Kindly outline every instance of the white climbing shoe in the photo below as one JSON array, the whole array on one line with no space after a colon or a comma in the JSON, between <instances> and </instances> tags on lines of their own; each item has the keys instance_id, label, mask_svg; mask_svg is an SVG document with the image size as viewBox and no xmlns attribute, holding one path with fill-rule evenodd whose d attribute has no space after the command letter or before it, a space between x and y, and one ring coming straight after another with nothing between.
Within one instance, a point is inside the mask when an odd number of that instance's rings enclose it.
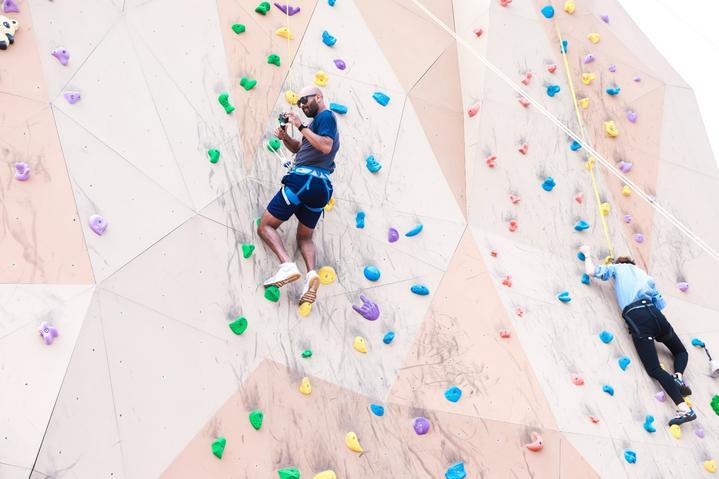
<instances>
[{"instance_id":1,"label":"white climbing shoe","mask_svg":"<svg viewBox=\"0 0 719 479\"><path fill-rule=\"evenodd\" d=\"M307 274L301 297L299 301L300 304L305 303L309 303L311 304L315 302L320 284L320 280L319 276L316 271L312 270L307 273Z\"/></svg>"},{"instance_id":2,"label":"white climbing shoe","mask_svg":"<svg viewBox=\"0 0 719 479\"><path fill-rule=\"evenodd\" d=\"M282 263L276 274L264 281L264 287L268 287L273 285L279 288L287 284L297 280L301 277L301 274L294 262Z\"/></svg>"}]
</instances>

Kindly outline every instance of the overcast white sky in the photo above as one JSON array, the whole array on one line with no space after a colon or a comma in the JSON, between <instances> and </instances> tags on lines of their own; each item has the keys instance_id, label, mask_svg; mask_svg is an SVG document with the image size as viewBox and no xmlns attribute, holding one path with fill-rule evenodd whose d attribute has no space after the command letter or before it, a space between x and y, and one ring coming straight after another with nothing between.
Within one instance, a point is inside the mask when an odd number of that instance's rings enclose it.
<instances>
[{"instance_id":1,"label":"overcast white sky","mask_svg":"<svg viewBox=\"0 0 719 479\"><path fill-rule=\"evenodd\" d=\"M719 165L719 29L716 24L719 20L719 0L618 0L639 27L675 69L693 89L700 105L704 122L715 157Z\"/></svg>"}]
</instances>

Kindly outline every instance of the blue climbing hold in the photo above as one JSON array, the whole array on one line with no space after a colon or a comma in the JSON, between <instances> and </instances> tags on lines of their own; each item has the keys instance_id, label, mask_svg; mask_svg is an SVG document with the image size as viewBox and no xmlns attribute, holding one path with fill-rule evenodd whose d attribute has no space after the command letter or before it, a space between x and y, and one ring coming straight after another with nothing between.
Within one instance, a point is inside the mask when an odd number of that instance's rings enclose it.
<instances>
[{"instance_id":1,"label":"blue climbing hold","mask_svg":"<svg viewBox=\"0 0 719 479\"><path fill-rule=\"evenodd\" d=\"M359 211L356 215L356 227L359 229L363 229L365 226L365 214L363 211Z\"/></svg>"},{"instance_id":2,"label":"blue climbing hold","mask_svg":"<svg viewBox=\"0 0 719 479\"><path fill-rule=\"evenodd\" d=\"M412 237L418 235L423 229L423 224L419 224L405 234L406 237Z\"/></svg>"},{"instance_id":3,"label":"blue climbing hold","mask_svg":"<svg viewBox=\"0 0 719 479\"><path fill-rule=\"evenodd\" d=\"M383 106L387 106L390 100L389 96L381 92L375 92L373 95L373 99L378 103Z\"/></svg>"},{"instance_id":4,"label":"blue climbing hold","mask_svg":"<svg viewBox=\"0 0 719 479\"><path fill-rule=\"evenodd\" d=\"M701 340L697 338L693 338L691 341L692 346L703 348L705 347L705 343Z\"/></svg>"},{"instance_id":5,"label":"blue climbing hold","mask_svg":"<svg viewBox=\"0 0 719 479\"><path fill-rule=\"evenodd\" d=\"M575 140L571 143L570 147L571 151L577 151L582 148L582 145L580 143Z\"/></svg>"},{"instance_id":6,"label":"blue climbing hold","mask_svg":"<svg viewBox=\"0 0 719 479\"><path fill-rule=\"evenodd\" d=\"M329 108L334 112L343 115L347 113L348 111L348 107L344 105L336 103L330 103Z\"/></svg>"},{"instance_id":7,"label":"blue climbing hold","mask_svg":"<svg viewBox=\"0 0 719 479\"><path fill-rule=\"evenodd\" d=\"M372 173L377 173L382 167L382 165L374 158L375 157L371 155L367 157L366 162L366 166L368 170Z\"/></svg>"},{"instance_id":8,"label":"blue climbing hold","mask_svg":"<svg viewBox=\"0 0 719 479\"><path fill-rule=\"evenodd\" d=\"M626 369L630 363L631 361L628 357L624 356L622 356L618 361L619 367L624 371L626 371Z\"/></svg>"},{"instance_id":9,"label":"blue climbing hold","mask_svg":"<svg viewBox=\"0 0 719 479\"><path fill-rule=\"evenodd\" d=\"M567 303L571 302L570 292L564 291L557 296L558 300L564 303Z\"/></svg>"},{"instance_id":10,"label":"blue climbing hold","mask_svg":"<svg viewBox=\"0 0 719 479\"><path fill-rule=\"evenodd\" d=\"M637 458L636 456L636 452L635 452L631 450L625 450L624 453L624 457L627 462L631 464L637 463L636 462Z\"/></svg>"},{"instance_id":11,"label":"blue climbing hold","mask_svg":"<svg viewBox=\"0 0 719 479\"><path fill-rule=\"evenodd\" d=\"M384 415L384 411L385 411L383 406L376 404L370 404L370 410L371 410L373 414L380 417Z\"/></svg>"},{"instance_id":12,"label":"blue climbing hold","mask_svg":"<svg viewBox=\"0 0 719 479\"><path fill-rule=\"evenodd\" d=\"M429 295L430 291L429 290L426 286L418 284L416 284L411 287L411 292L417 295L424 296Z\"/></svg>"},{"instance_id":13,"label":"blue climbing hold","mask_svg":"<svg viewBox=\"0 0 719 479\"><path fill-rule=\"evenodd\" d=\"M590 285L590 277L588 274L584 273L582 274L581 283L586 285Z\"/></svg>"},{"instance_id":14,"label":"blue climbing hold","mask_svg":"<svg viewBox=\"0 0 719 479\"><path fill-rule=\"evenodd\" d=\"M462 390L455 386L453 386L446 390L444 394L446 399L451 402L456 403L460 398L462 394Z\"/></svg>"},{"instance_id":15,"label":"blue climbing hold","mask_svg":"<svg viewBox=\"0 0 719 479\"><path fill-rule=\"evenodd\" d=\"M574 225L574 229L577 231L582 231L586 230L590 228L590 226L588 222L584 220L580 220Z\"/></svg>"},{"instance_id":16,"label":"blue climbing hold","mask_svg":"<svg viewBox=\"0 0 719 479\"><path fill-rule=\"evenodd\" d=\"M555 11L553 6L552 5L548 5L544 7L541 10L542 15L547 19L549 19L553 18Z\"/></svg>"},{"instance_id":17,"label":"blue climbing hold","mask_svg":"<svg viewBox=\"0 0 719 479\"><path fill-rule=\"evenodd\" d=\"M329 7L330 6L332 7L335 6L336 2L336 0L328 0Z\"/></svg>"},{"instance_id":18,"label":"blue climbing hold","mask_svg":"<svg viewBox=\"0 0 719 479\"><path fill-rule=\"evenodd\" d=\"M546 87L546 91L548 96L553 97L558 93L559 93L561 89L559 85L558 85L551 84Z\"/></svg>"},{"instance_id":19,"label":"blue climbing hold","mask_svg":"<svg viewBox=\"0 0 719 479\"><path fill-rule=\"evenodd\" d=\"M556 184L555 180L551 177L547 177L541 185L544 190L548 192L552 191Z\"/></svg>"},{"instance_id":20,"label":"blue climbing hold","mask_svg":"<svg viewBox=\"0 0 719 479\"><path fill-rule=\"evenodd\" d=\"M568 50L568 44L567 40L563 40L560 49L560 53L566 53Z\"/></svg>"},{"instance_id":21,"label":"blue climbing hold","mask_svg":"<svg viewBox=\"0 0 719 479\"><path fill-rule=\"evenodd\" d=\"M586 256L582 252L578 252L577 254L577 258L581 261L585 261L586 260Z\"/></svg>"},{"instance_id":22,"label":"blue climbing hold","mask_svg":"<svg viewBox=\"0 0 719 479\"><path fill-rule=\"evenodd\" d=\"M465 479L467 476L464 466L464 462L459 462L449 467L445 473L445 479Z\"/></svg>"},{"instance_id":23,"label":"blue climbing hold","mask_svg":"<svg viewBox=\"0 0 719 479\"><path fill-rule=\"evenodd\" d=\"M653 423L655 419L652 415L647 415L644 422L643 426L646 431L650 433L655 433L656 429L653 425Z\"/></svg>"},{"instance_id":24,"label":"blue climbing hold","mask_svg":"<svg viewBox=\"0 0 719 479\"><path fill-rule=\"evenodd\" d=\"M329 32L325 31L323 31L322 35L322 39L323 43L330 47L334 46L336 43L337 39L330 34Z\"/></svg>"},{"instance_id":25,"label":"blue climbing hold","mask_svg":"<svg viewBox=\"0 0 719 479\"><path fill-rule=\"evenodd\" d=\"M383 343L389 345L393 340L395 336L395 334L393 331L389 331L384 335L383 339Z\"/></svg>"},{"instance_id":26,"label":"blue climbing hold","mask_svg":"<svg viewBox=\"0 0 719 479\"><path fill-rule=\"evenodd\" d=\"M605 330L603 330L599 335L600 340L605 344L607 344L611 343L614 338L613 334Z\"/></svg>"},{"instance_id":27,"label":"blue climbing hold","mask_svg":"<svg viewBox=\"0 0 719 479\"><path fill-rule=\"evenodd\" d=\"M374 266L366 266L364 269L364 276L369 280L374 282L375 281L379 280L379 279L381 275L380 270Z\"/></svg>"},{"instance_id":28,"label":"blue climbing hold","mask_svg":"<svg viewBox=\"0 0 719 479\"><path fill-rule=\"evenodd\" d=\"M612 87L614 88L608 88L606 89L606 93L612 96L614 96L620 93L621 89L622 88L616 87Z\"/></svg>"},{"instance_id":29,"label":"blue climbing hold","mask_svg":"<svg viewBox=\"0 0 719 479\"><path fill-rule=\"evenodd\" d=\"M604 392L610 395L610 396L614 396L614 392L615 392L613 387L609 385L604 385L602 388L603 392Z\"/></svg>"}]
</instances>

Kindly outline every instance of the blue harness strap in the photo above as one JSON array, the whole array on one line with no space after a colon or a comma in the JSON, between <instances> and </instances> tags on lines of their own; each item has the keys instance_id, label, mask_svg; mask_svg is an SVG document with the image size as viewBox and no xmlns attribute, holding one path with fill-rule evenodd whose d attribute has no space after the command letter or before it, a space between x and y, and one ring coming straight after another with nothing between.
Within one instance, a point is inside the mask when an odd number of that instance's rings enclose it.
<instances>
[{"instance_id":1,"label":"blue harness strap","mask_svg":"<svg viewBox=\"0 0 719 479\"><path fill-rule=\"evenodd\" d=\"M301 205L313 212L323 212L325 207L311 207L301 202L299 195L310 188L313 178L321 179L325 188L325 191L328 197L327 201L329 201L329 187L327 183L329 176L329 172L325 170L318 168L302 166L296 166L289 172L290 174L307 175L308 179L307 181L299 191L295 192L286 186L282 188L283 195L287 201L296 206Z\"/></svg>"}]
</instances>

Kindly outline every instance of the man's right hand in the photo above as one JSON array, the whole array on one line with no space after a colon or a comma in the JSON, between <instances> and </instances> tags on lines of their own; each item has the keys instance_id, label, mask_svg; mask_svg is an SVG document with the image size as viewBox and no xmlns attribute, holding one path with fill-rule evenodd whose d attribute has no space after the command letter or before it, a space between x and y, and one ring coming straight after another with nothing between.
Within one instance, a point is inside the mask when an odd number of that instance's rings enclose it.
<instances>
[{"instance_id":1,"label":"man's right hand","mask_svg":"<svg viewBox=\"0 0 719 479\"><path fill-rule=\"evenodd\" d=\"M281 127L278 127L275 133L275 136L281 140L288 140L290 137L287 133L285 129Z\"/></svg>"}]
</instances>

